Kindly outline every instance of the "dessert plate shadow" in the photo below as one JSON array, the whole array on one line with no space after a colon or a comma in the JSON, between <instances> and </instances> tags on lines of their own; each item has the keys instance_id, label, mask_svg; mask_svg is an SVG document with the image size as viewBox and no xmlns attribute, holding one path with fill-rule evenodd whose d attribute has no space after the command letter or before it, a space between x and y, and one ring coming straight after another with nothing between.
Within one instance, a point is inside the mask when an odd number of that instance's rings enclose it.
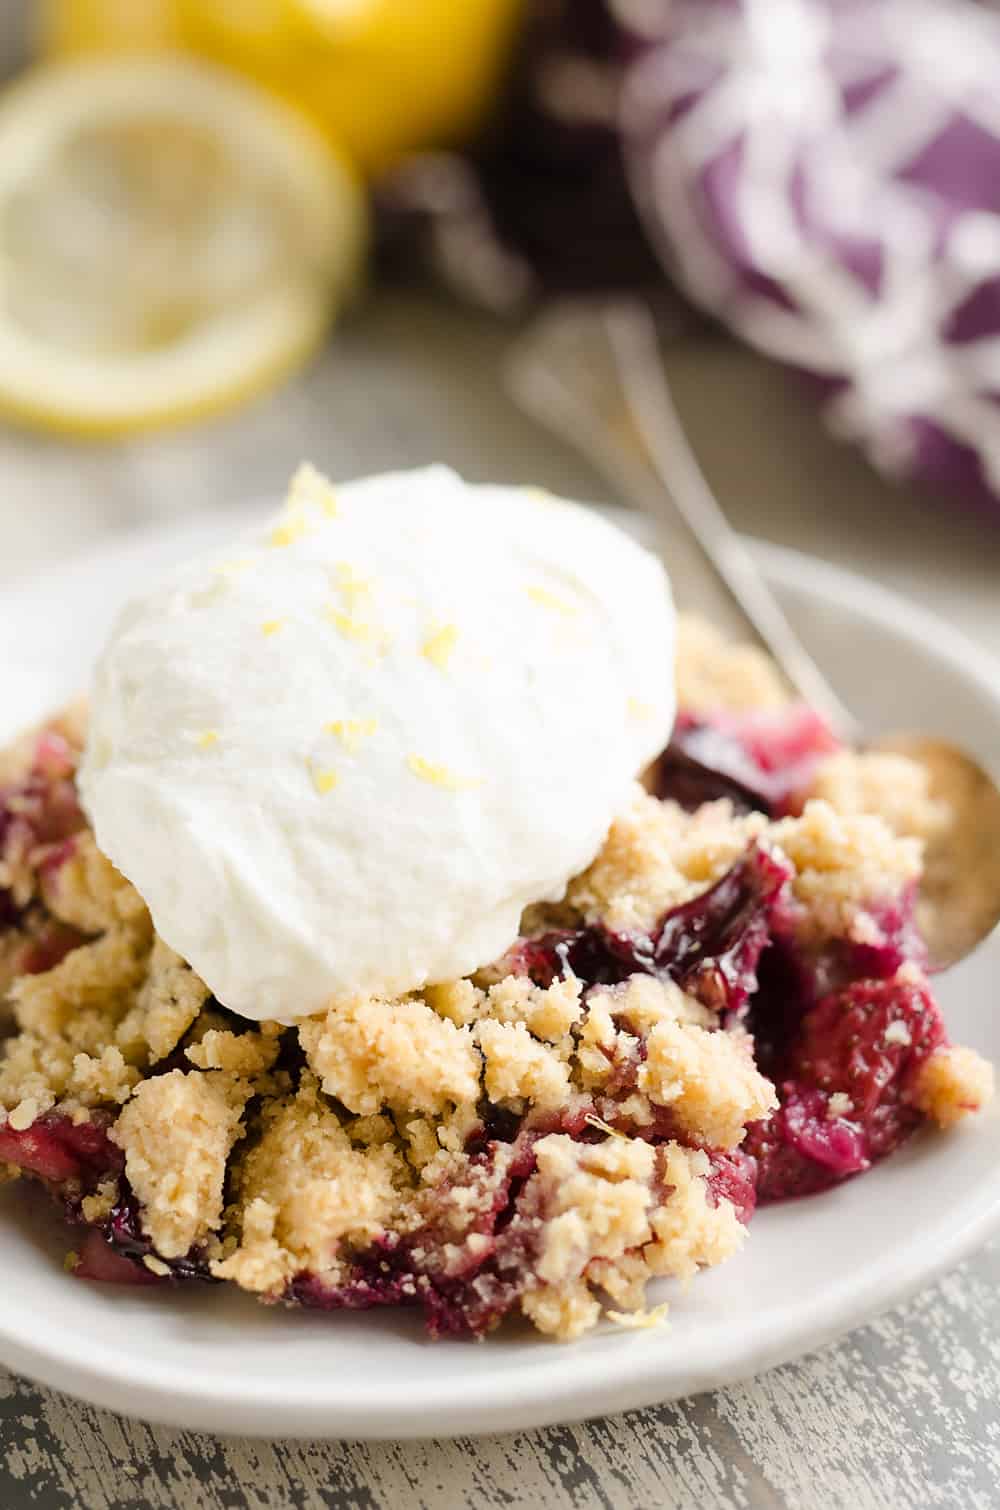
<instances>
[{"instance_id":1,"label":"dessert plate shadow","mask_svg":"<svg viewBox=\"0 0 1000 1510\"><path fill-rule=\"evenodd\" d=\"M823 1196L765 1210L756 1217L743 1255L698 1279L686 1293L668 1282L651 1288L651 1302L671 1300L671 1325L660 1330L623 1332L609 1324L574 1345L555 1345L514 1326L482 1343L427 1343L415 1315L389 1312L320 1315L269 1309L215 1287L151 1293L74 1281L60 1266L66 1244L43 1204L11 1186L0 1193L0 1360L11 1368L103 1407L185 1428L265 1436L392 1438L512 1430L608 1413L722 1386L817 1348L898 1302L970 1252L1000 1224L1000 1114L995 1108L951 1135L919 1137L873 1173ZM760 562L793 620L843 693L871 727L940 729L988 761L1000 752L1000 665L932 615L864 580L795 552L756 544ZM135 586L172 561L225 541L247 516L208 513L190 522L121 540L5 594L0 610L0 663L5 667L0 738L6 738L80 689L119 604ZM938 982L952 1035L1000 1061L1000 1015L992 1009L1000 963L1000 936ZM625 527L642 534L631 515L614 515Z\"/></svg>"}]
</instances>

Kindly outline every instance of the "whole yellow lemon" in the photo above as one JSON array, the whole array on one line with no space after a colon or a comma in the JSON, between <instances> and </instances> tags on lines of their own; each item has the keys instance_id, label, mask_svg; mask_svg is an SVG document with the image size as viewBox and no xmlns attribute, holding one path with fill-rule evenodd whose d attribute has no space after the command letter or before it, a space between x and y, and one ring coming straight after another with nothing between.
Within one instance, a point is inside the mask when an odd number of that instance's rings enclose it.
<instances>
[{"instance_id":1,"label":"whole yellow lemon","mask_svg":"<svg viewBox=\"0 0 1000 1510\"><path fill-rule=\"evenodd\" d=\"M342 145L366 173L378 173L406 151L459 139L472 130L490 104L511 45L524 0L238 0L69 0L45 0L42 45L50 56L99 51L186 49L225 64L253 78L302 109Z\"/></svg>"}]
</instances>

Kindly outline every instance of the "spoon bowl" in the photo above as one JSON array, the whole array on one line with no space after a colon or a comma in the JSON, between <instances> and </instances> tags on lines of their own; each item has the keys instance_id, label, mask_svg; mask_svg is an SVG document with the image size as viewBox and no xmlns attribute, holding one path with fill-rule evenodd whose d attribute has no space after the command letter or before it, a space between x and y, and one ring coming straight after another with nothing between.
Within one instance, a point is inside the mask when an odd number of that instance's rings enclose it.
<instances>
[{"instance_id":1,"label":"spoon bowl","mask_svg":"<svg viewBox=\"0 0 1000 1510\"><path fill-rule=\"evenodd\" d=\"M1000 792L994 779L976 759L950 741L918 733L893 733L866 747L901 754L923 766L929 775L929 796L943 803L948 819L926 842L917 916L932 970L942 970L966 957L994 928L1000 918Z\"/></svg>"}]
</instances>

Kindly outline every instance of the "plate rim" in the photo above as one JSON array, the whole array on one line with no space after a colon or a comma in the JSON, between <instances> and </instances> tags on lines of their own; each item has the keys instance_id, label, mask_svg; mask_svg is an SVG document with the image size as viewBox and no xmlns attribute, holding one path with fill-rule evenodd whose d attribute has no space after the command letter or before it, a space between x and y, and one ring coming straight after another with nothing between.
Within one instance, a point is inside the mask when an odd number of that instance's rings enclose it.
<instances>
[{"instance_id":1,"label":"plate rim","mask_svg":"<svg viewBox=\"0 0 1000 1510\"><path fill-rule=\"evenodd\" d=\"M310 1380L311 1400L269 1396L267 1378L240 1378L221 1398L216 1375L179 1378L180 1368L159 1363L155 1377L141 1371L138 1352L118 1357L111 1342L88 1358L30 1335L31 1319L0 1299L0 1362L38 1381L114 1411L171 1426L270 1437L384 1439L484 1433L579 1420L730 1385L823 1346L895 1306L957 1264L1000 1227L1000 1165L994 1180L963 1206L964 1218L940 1237L929 1253L909 1243L824 1293L785 1309L768 1338L753 1331L737 1359L726 1347L687 1362L681 1382L662 1383L663 1350L638 1346L630 1333L584 1378L571 1368L572 1350L553 1351L547 1364L519 1376L511 1398L496 1398L483 1380L437 1380L419 1400L399 1403L375 1416L370 1392L354 1379L349 1396L316 1404L320 1381ZM1000 709L1000 661L929 609L861 574L794 549L750 538L750 544L769 578L779 585L801 585L805 573L822 597L910 639L930 640L940 660L956 666ZM48 591L106 565L109 554L126 562L161 541L177 524L167 520L86 549L14 586L6 595L0 618L13 617L44 581ZM205 534L216 524L237 530L251 511L208 509L184 522L192 533ZM650 538L651 522L626 509L602 510L641 538ZM548 1343L534 1339L529 1345L546 1349Z\"/></svg>"}]
</instances>

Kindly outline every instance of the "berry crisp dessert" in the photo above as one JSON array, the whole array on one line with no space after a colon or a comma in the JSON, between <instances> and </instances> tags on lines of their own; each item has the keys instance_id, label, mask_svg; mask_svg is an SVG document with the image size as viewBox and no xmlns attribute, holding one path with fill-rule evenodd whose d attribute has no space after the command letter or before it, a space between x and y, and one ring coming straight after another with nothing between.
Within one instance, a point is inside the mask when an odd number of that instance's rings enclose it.
<instances>
[{"instance_id":1,"label":"berry crisp dessert","mask_svg":"<svg viewBox=\"0 0 1000 1510\"><path fill-rule=\"evenodd\" d=\"M437 469L335 489L310 470L299 473L282 516L235 557L200 564L125 614L95 680L92 700L53 719L0 757L0 993L8 1004L0 1084L0 1162L46 1189L63 1209L74 1278L123 1285L230 1284L269 1302L318 1310L419 1306L431 1336L482 1336L516 1313L553 1338L575 1339L605 1317L626 1327L652 1324L666 1307L645 1308L647 1283L666 1276L683 1282L739 1252L758 1204L814 1195L872 1170L923 1126L948 1130L990 1099L993 1071L974 1051L951 1043L925 969L916 911L923 845L947 818L914 763L839 747L817 714L789 698L768 659L671 610L658 567L606 525L567 567L567 539L590 528L568 504L507 489L485 500L474 591L444 591L464 570L469 487ZM594 657L617 631L594 596L615 550L627 553L614 594L646 570L617 659ZM379 506L390 493L410 538L390 561ZM577 804L581 834L566 836L566 800ZM498 600L496 634L478 627ZM523 857L541 846L552 874Z\"/></svg>"}]
</instances>

